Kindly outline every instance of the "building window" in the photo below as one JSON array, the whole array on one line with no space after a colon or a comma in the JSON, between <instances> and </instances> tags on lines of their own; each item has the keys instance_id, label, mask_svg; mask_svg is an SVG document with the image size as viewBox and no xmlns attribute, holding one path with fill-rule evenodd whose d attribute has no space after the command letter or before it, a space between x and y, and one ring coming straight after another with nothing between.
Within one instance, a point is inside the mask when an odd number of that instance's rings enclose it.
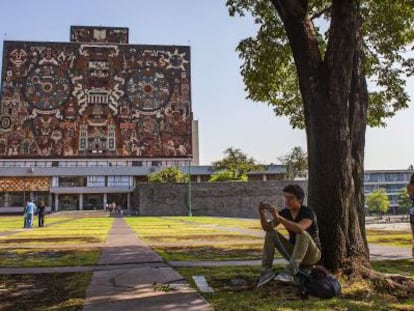
<instances>
[{"instance_id":1,"label":"building window","mask_svg":"<svg viewBox=\"0 0 414 311\"><path fill-rule=\"evenodd\" d=\"M10 192L8 193L9 207L21 207L25 206L24 200L27 199L29 199L29 194L27 193L26 192L27 196L26 198L25 193L21 192Z\"/></svg>"},{"instance_id":2,"label":"building window","mask_svg":"<svg viewBox=\"0 0 414 311\"><path fill-rule=\"evenodd\" d=\"M132 178L128 176L108 176L108 187L131 187L132 185Z\"/></svg>"},{"instance_id":3,"label":"building window","mask_svg":"<svg viewBox=\"0 0 414 311\"><path fill-rule=\"evenodd\" d=\"M87 186L90 187L105 187L105 176L88 176L87 179Z\"/></svg>"},{"instance_id":4,"label":"building window","mask_svg":"<svg viewBox=\"0 0 414 311\"><path fill-rule=\"evenodd\" d=\"M85 177L71 176L66 176L64 177L59 177L59 187L84 187L87 185L86 182L87 181Z\"/></svg>"},{"instance_id":5,"label":"building window","mask_svg":"<svg viewBox=\"0 0 414 311\"><path fill-rule=\"evenodd\" d=\"M85 194L84 196L83 209L86 210L92 210L103 209L103 195L101 194Z\"/></svg>"}]
</instances>

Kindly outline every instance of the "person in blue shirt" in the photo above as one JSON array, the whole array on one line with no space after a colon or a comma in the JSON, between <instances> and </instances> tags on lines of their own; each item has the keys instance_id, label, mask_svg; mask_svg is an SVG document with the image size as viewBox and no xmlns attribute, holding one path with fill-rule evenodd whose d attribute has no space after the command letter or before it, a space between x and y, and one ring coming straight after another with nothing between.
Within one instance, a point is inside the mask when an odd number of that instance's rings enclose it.
<instances>
[{"instance_id":1,"label":"person in blue shirt","mask_svg":"<svg viewBox=\"0 0 414 311\"><path fill-rule=\"evenodd\" d=\"M32 228L33 222L33 216L35 213L37 208L35 204L33 199L30 199L27 203L26 205L25 214L26 215L25 228Z\"/></svg>"}]
</instances>

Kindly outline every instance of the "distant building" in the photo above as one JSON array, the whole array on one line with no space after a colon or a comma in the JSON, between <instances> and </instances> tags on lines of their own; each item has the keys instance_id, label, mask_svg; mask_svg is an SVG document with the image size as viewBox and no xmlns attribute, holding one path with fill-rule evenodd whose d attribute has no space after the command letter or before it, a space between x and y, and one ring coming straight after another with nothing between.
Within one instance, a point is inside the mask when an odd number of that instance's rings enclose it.
<instances>
[{"instance_id":1,"label":"distant building","mask_svg":"<svg viewBox=\"0 0 414 311\"><path fill-rule=\"evenodd\" d=\"M364 193L366 198L371 192L380 188L385 189L391 203L390 207L390 211L394 213L398 211L398 195L401 190L406 187L410 180L411 176L414 172L413 170L366 170L364 173Z\"/></svg>"},{"instance_id":2,"label":"distant building","mask_svg":"<svg viewBox=\"0 0 414 311\"><path fill-rule=\"evenodd\" d=\"M0 207L21 207L29 196L44 200L55 209L101 209L112 201L126 209L131 205L130 195L137 183L153 167L174 165L185 166L199 164L198 137L198 123L193 118L191 99L190 47L171 45L129 45L129 28L105 27L71 26L70 42L46 42L4 41L0 104Z\"/></svg>"}]
</instances>

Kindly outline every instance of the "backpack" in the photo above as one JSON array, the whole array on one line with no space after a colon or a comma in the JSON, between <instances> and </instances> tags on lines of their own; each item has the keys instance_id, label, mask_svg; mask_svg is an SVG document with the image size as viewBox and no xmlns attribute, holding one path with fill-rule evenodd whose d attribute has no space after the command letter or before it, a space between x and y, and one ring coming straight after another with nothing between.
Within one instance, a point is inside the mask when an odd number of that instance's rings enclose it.
<instances>
[{"instance_id":1,"label":"backpack","mask_svg":"<svg viewBox=\"0 0 414 311\"><path fill-rule=\"evenodd\" d=\"M329 299L340 295L341 291L341 286L337 278L328 272L324 267L320 266L315 266L310 273L300 271L298 276L301 281L300 286L299 294L303 299L307 299L309 295L323 299Z\"/></svg>"}]
</instances>

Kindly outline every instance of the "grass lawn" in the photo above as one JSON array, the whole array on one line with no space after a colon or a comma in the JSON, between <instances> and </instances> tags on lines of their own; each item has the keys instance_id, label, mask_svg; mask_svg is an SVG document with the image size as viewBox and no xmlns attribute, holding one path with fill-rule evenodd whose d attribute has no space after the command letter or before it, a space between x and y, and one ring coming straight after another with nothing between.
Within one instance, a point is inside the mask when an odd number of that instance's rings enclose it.
<instances>
[{"instance_id":1,"label":"grass lawn","mask_svg":"<svg viewBox=\"0 0 414 311\"><path fill-rule=\"evenodd\" d=\"M49 310L62 311L77 310L81 310L84 302L86 291L92 276L91 272L83 273L60 273L48 274L26 275L0 275L0 310L17 310L21 311L30 310L44 311Z\"/></svg>"},{"instance_id":2,"label":"grass lawn","mask_svg":"<svg viewBox=\"0 0 414 311\"><path fill-rule=\"evenodd\" d=\"M247 235L243 233L224 231L214 227L212 224L206 224L190 223L183 221L178 218L141 217L137 218L125 218L130 227L138 233L139 237L150 243L155 242L167 243L181 241L179 242L188 241L213 241L262 240L261 238Z\"/></svg>"},{"instance_id":3,"label":"grass lawn","mask_svg":"<svg viewBox=\"0 0 414 311\"><path fill-rule=\"evenodd\" d=\"M74 245L90 243L102 243L105 241L113 222L113 218L79 218L70 220L67 222L55 224L50 224L46 223L46 226L41 228L34 227L33 229L24 230L18 233L7 236L0 237L0 245L14 245L20 247L27 245L39 244L46 245L50 244L52 248L56 243L61 244Z\"/></svg>"},{"instance_id":4,"label":"grass lawn","mask_svg":"<svg viewBox=\"0 0 414 311\"><path fill-rule=\"evenodd\" d=\"M193 245L179 246L153 246L153 250L157 252L164 260L171 261L190 261L194 260L197 261L220 260L261 260L263 248L263 242L260 243L254 243L250 244L246 243L241 244L221 243L217 243L214 245L203 245L202 243Z\"/></svg>"},{"instance_id":5,"label":"grass lawn","mask_svg":"<svg viewBox=\"0 0 414 311\"><path fill-rule=\"evenodd\" d=\"M191 284L195 286L192 279L192 275L204 275L215 292L211 294L203 293L204 297L212 304L216 311L232 311L237 310L244 311L297 310L316 310L320 311L327 310L355 311L386 310L414 310L414 296L402 301L396 301L392 296L373 294L368 283L363 281L351 285L342 279L342 297L329 300L321 300L317 298L312 298L305 300L298 299L295 287L274 281L260 288L255 287L257 277L261 268L257 266L238 266L236 267L182 268L177 269L187 280ZM407 260L397 262L391 261L374 264L374 268L383 272L396 272L414 277L414 272L412 268L413 263Z\"/></svg>"},{"instance_id":6,"label":"grass lawn","mask_svg":"<svg viewBox=\"0 0 414 311\"><path fill-rule=\"evenodd\" d=\"M91 243L103 243L106 239L113 222L114 218L78 218L74 219L66 218L51 218L51 222L46 222L46 226L42 228L37 228L29 229L6 236L0 236L0 267L41 267L64 266L72 266L93 265L97 263L102 249L93 245L87 246ZM20 222L12 221L18 224L20 229ZM63 220L68 220L65 222L60 222Z\"/></svg>"},{"instance_id":7,"label":"grass lawn","mask_svg":"<svg viewBox=\"0 0 414 311\"><path fill-rule=\"evenodd\" d=\"M5 232L17 229L22 229L23 227L23 216L1 216L0 219L0 232ZM45 219L45 223L46 225L50 225L54 223L62 221L68 220L71 218L57 217L49 217L46 214ZM37 215L33 220L34 226L35 227L37 227L38 221Z\"/></svg>"},{"instance_id":8,"label":"grass lawn","mask_svg":"<svg viewBox=\"0 0 414 311\"><path fill-rule=\"evenodd\" d=\"M91 248L89 249L22 249L0 250L0 266L4 268L19 267L19 268L28 267L46 267L69 266L74 266L93 265L98 262L101 251L99 248Z\"/></svg>"},{"instance_id":9,"label":"grass lawn","mask_svg":"<svg viewBox=\"0 0 414 311\"><path fill-rule=\"evenodd\" d=\"M219 226L230 227L234 227L246 229L251 229L262 230L258 219L250 219L234 218L226 217L220 218L216 217L198 216L190 217L165 217L177 221L181 221L192 222L200 224L213 224Z\"/></svg>"},{"instance_id":10,"label":"grass lawn","mask_svg":"<svg viewBox=\"0 0 414 311\"><path fill-rule=\"evenodd\" d=\"M126 218L127 223L138 233L138 237L142 239L166 260L249 260L260 259L263 246L263 238L249 235L243 233L224 231L212 226L215 220L222 221L222 218L204 217L192 217L192 219L201 220L201 223L195 222L190 223L183 217L141 217L137 218ZM227 222L228 218L223 220Z\"/></svg>"},{"instance_id":11,"label":"grass lawn","mask_svg":"<svg viewBox=\"0 0 414 311\"><path fill-rule=\"evenodd\" d=\"M412 236L411 232L407 231L402 231L368 230L367 233L367 239L369 243L381 244L382 245L394 246L410 248L412 247Z\"/></svg>"}]
</instances>

